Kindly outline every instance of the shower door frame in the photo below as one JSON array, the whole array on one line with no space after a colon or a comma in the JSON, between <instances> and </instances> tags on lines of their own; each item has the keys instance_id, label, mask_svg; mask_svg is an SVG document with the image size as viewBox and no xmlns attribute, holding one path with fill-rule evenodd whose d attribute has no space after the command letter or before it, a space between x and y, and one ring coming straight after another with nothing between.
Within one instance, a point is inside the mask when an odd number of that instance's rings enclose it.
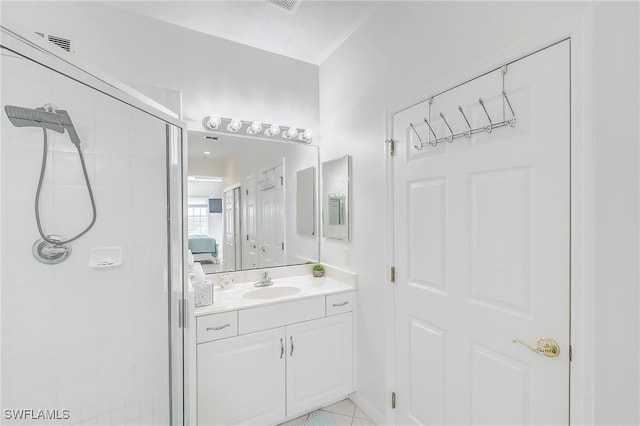
<instances>
[{"instance_id":1,"label":"shower door frame","mask_svg":"<svg viewBox=\"0 0 640 426\"><path fill-rule=\"evenodd\" d=\"M191 358L188 353L190 334L188 328L191 302L189 293L185 287L186 280L185 261L186 234L184 215L186 208L186 168L184 162L187 157L187 126L171 111L124 84L84 63L65 51L25 29L3 16L0 26L0 47L82 84L110 97L148 114L166 123L167 127L167 212L168 275L167 290L169 294L168 306L169 316L169 357L170 425L187 425L190 417L188 396L189 386L188 364ZM172 132L169 125L179 129L179 136L177 152L171 150L169 144ZM171 291L177 284L179 288L178 294ZM180 235L180 240L171 238L171 234ZM172 162L178 167L170 167ZM0 239L3 232L0 227Z\"/></svg>"}]
</instances>

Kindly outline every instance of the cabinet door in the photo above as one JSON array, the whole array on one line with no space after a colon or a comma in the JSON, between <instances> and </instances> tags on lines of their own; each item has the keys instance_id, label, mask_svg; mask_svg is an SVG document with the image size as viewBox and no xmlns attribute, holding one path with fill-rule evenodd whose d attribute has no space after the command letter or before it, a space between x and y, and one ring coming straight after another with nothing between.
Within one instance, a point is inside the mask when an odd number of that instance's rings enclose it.
<instances>
[{"instance_id":1,"label":"cabinet door","mask_svg":"<svg viewBox=\"0 0 640 426\"><path fill-rule=\"evenodd\" d=\"M346 395L353 391L352 356L353 352L352 325L352 313L348 313L292 325L287 327L287 416L299 414Z\"/></svg>"},{"instance_id":2,"label":"cabinet door","mask_svg":"<svg viewBox=\"0 0 640 426\"><path fill-rule=\"evenodd\" d=\"M285 337L284 328L272 330L210 342L198 345L198 408L198 426L219 425L258 425L273 424L285 418Z\"/></svg>"}]
</instances>

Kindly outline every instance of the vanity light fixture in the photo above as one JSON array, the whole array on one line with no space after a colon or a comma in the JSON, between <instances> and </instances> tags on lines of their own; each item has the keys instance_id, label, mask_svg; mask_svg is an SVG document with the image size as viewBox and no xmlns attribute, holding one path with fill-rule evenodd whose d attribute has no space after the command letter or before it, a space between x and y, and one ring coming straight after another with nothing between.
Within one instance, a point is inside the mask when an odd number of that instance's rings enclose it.
<instances>
[{"instance_id":1,"label":"vanity light fixture","mask_svg":"<svg viewBox=\"0 0 640 426\"><path fill-rule=\"evenodd\" d=\"M259 137L262 134L270 138L282 137L282 139L309 144L312 139L312 131L309 129L302 129L295 127L280 126L276 124L269 124L258 121L244 121L238 118L230 119L213 114L204 117L202 121L202 125L205 130L223 133L237 133L243 130L247 135ZM218 139L212 137L209 139ZM209 138L205 135L205 139Z\"/></svg>"},{"instance_id":2,"label":"vanity light fixture","mask_svg":"<svg viewBox=\"0 0 640 426\"><path fill-rule=\"evenodd\" d=\"M295 139L298 135L298 129L294 127L289 127L283 134L283 138L288 139Z\"/></svg>"},{"instance_id":3,"label":"vanity light fixture","mask_svg":"<svg viewBox=\"0 0 640 426\"><path fill-rule=\"evenodd\" d=\"M261 123L258 121L253 121L246 131L249 134L253 135L257 134L261 132L263 127Z\"/></svg>"},{"instance_id":4,"label":"vanity light fixture","mask_svg":"<svg viewBox=\"0 0 640 426\"><path fill-rule=\"evenodd\" d=\"M218 129L221 123L221 117L217 115L209 115L211 116L206 116L203 120L203 127L210 130L214 130Z\"/></svg>"},{"instance_id":5,"label":"vanity light fixture","mask_svg":"<svg viewBox=\"0 0 640 426\"><path fill-rule=\"evenodd\" d=\"M238 132L241 128L243 124L242 120L235 118L237 119L232 119L228 125L227 126L227 130L234 133Z\"/></svg>"},{"instance_id":6,"label":"vanity light fixture","mask_svg":"<svg viewBox=\"0 0 640 426\"><path fill-rule=\"evenodd\" d=\"M300 140L304 142L310 142L312 138L312 132L310 129L306 129L303 133L299 135Z\"/></svg>"},{"instance_id":7,"label":"vanity light fixture","mask_svg":"<svg viewBox=\"0 0 640 426\"><path fill-rule=\"evenodd\" d=\"M203 154L205 155L209 155L212 153L209 151L204 151Z\"/></svg>"},{"instance_id":8,"label":"vanity light fixture","mask_svg":"<svg viewBox=\"0 0 640 426\"><path fill-rule=\"evenodd\" d=\"M264 134L271 137L276 136L280 133L280 128L278 125L274 124L273 124L266 130L265 130Z\"/></svg>"}]
</instances>

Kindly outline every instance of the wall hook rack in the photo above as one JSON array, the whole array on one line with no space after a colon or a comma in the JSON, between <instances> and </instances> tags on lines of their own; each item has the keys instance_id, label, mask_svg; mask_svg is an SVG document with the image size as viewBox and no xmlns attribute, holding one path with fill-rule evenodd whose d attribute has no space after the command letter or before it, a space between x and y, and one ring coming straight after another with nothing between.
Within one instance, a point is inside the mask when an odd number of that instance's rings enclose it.
<instances>
[{"instance_id":1,"label":"wall hook rack","mask_svg":"<svg viewBox=\"0 0 640 426\"><path fill-rule=\"evenodd\" d=\"M422 150L427 145L435 147L440 143L445 142L452 143L454 140L462 137L469 138L474 134L482 132L491 133L494 129L507 126L514 127L517 122L515 112L505 90L502 93L503 98L506 103L511 114L510 118L505 117L503 121L494 123L489 114L481 97L478 101L483 109L489 123L488 125L473 129L462 107L459 104L458 109L467 124L467 129L455 134L442 112L439 115L448 129L450 134L446 136L438 138L433 129L428 119L424 117L424 122L426 123L433 138L425 142L419 135L417 130L413 124L409 123L411 127L418 137L419 143L413 146L418 150Z\"/></svg>"}]
</instances>

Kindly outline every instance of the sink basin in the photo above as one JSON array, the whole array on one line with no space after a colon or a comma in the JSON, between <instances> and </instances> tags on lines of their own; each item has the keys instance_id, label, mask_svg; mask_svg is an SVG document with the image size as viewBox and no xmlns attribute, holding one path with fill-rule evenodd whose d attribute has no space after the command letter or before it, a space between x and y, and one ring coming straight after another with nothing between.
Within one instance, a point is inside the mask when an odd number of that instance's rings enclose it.
<instances>
[{"instance_id":1,"label":"sink basin","mask_svg":"<svg viewBox=\"0 0 640 426\"><path fill-rule=\"evenodd\" d=\"M244 298L253 299L271 299L294 295L300 292L302 290L300 288L287 286L271 286L269 287L264 287L255 289L248 292L243 295Z\"/></svg>"}]
</instances>

